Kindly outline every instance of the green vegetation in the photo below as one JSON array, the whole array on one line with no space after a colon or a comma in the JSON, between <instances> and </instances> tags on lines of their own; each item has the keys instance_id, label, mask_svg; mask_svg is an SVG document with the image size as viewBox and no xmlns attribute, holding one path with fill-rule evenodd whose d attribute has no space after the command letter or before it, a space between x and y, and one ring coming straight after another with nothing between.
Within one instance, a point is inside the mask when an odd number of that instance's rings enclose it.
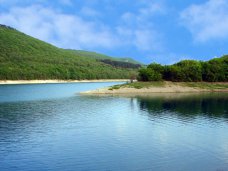
<instances>
[{"instance_id":1,"label":"green vegetation","mask_svg":"<svg viewBox=\"0 0 228 171\"><path fill-rule=\"evenodd\" d=\"M124 84L122 85L115 85L110 87L109 90L116 90L121 88Z\"/></svg>"},{"instance_id":2,"label":"green vegetation","mask_svg":"<svg viewBox=\"0 0 228 171\"><path fill-rule=\"evenodd\" d=\"M202 82L180 82L162 81L153 81L149 82L140 82L128 83L120 85L115 85L109 88L109 90L114 90L122 88L131 88L140 89L144 88L159 87L169 87L176 86L187 87L191 87L203 89L213 90L217 90L228 89L228 83L220 83Z\"/></svg>"},{"instance_id":3,"label":"green vegetation","mask_svg":"<svg viewBox=\"0 0 228 171\"><path fill-rule=\"evenodd\" d=\"M136 64L132 63L119 61L115 61L108 59L102 59L104 60L99 60L102 62L106 64L108 64L115 67L128 68L138 69L142 67L141 66L140 64Z\"/></svg>"},{"instance_id":4,"label":"green vegetation","mask_svg":"<svg viewBox=\"0 0 228 171\"><path fill-rule=\"evenodd\" d=\"M205 62L201 61L189 60L184 60L172 65L169 65L163 66L159 64L155 63L153 63L147 66L147 68L143 68L139 70L139 75L138 79L141 81L160 81L162 80L178 82L199 82L203 81L210 82L227 82L228 80L228 55L227 55L220 58L215 58L211 60Z\"/></svg>"},{"instance_id":5,"label":"green vegetation","mask_svg":"<svg viewBox=\"0 0 228 171\"><path fill-rule=\"evenodd\" d=\"M49 44L24 34L12 28L0 24L0 80L21 80L44 79L61 79L65 80L74 79L80 80L81 79L118 79L129 78L133 75L137 75L138 69L136 69L135 64L139 64L135 61L131 61L127 62L126 59L114 59L114 58L92 52L81 51L61 49ZM120 65L116 66L106 63L102 62L103 59L118 61Z\"/></svg>"},{"instance_id":6,"label":"green vegetation","mask_svg":"<svg viewBox=\"0 0 228 171\"><path fill-rule=\"evenodd\" d=\"M125 88L126 87L139 89L143 88L158 87L164 87L165 86L165 82L159 81L155 81L157 82L137 82L126 84Z\"/></svg>"},{"instance_id":7,"label":"green vegetation","mask_svg":"<svg viewBox=\"0 0 228 171\"><path fill-rule=\"evenodd\" d=\"M204 89L211 89L209 90L218 89L228 89L228 84L224 83L216 83L200 82L186 82L182 83L179 83L184 86L199 88Z\"/></svg>"},{"instance_id":8,"label":"green vegetation","mask_svg":"<svg viewBox=\"0 0 228 171\"><path fill-rule=\"evenodd\" d=\"M128 83L120 85L115 85L109 88L109 90L111 90L123 88L134 88L139 89L143 88L158 87L164 87L166 83L162 81L156 81L152 82L138 82Z\"/></svg>"},{"instance_id":9,"label":"green vegetation","mask_svg":"<svg viewBox=\"0 0 228 171\"><path fill-rule=\"evenodd\" d=\"M143 65L143 64L130 58L118 58L112 57L102 54L94 52L79 50L74 50L68 49L66 50L76 55L81 56L92 58L99 60L107 60L116 61L129 63L134 64L138 64Z\"/></svg>"},{"instance_id":10,"label":"green vegetation","mask_svg":"<svg viewBox=\"0 0 228 171\"><path fill-rule=\"evenodd\" d=\"M138 80L146 82L149 81L161 81L186 82L228 82L228 57L227 55L220 58L215 58L209 61L184 60L172 65L167 65L163 66L154 62L145 68L142 64L129 58L115 58L94 52L76 50L62 49L29 36L14 29L0 24L0 80L21 80L44 79L61 79L65 80L96 79L134 79L138 76ZM146 86L138 83L134 83L127 86L132 86L136 88L144 87ZM206 85L200 85L204 87Z\"/></svg>"}]
</instances>

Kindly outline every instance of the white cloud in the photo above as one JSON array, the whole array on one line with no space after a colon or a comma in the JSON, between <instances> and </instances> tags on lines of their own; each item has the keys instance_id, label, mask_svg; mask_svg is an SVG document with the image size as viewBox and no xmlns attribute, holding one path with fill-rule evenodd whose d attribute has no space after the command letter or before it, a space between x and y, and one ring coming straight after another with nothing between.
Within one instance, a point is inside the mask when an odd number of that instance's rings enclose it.
<instances>
[{"instance_id":1,"label":"white cloud","mask_svg":"<svg viewBox=\"0 0 228 171\"><path fill-rule=\"evenodd\" d=\"M4 6L2 7L7 6L8 8L8 6L12 7L13 6L22 6L27 4L31 4L31 0L22 0L24 1L20 0L0 0L1 6ZM43 0L33 0L32 2L33 4L38 3L43 3L47 4L47 1Z\"/></svg>"},{"instance_id":2,"label":"white cloud","mask_svg":"<svg viewBox=\"0 0 228 171\"><path fill-rule=\"evenodd\" d=\"M127 27L121 26L116 28L118 36L122 43L122 45L129 46L133 46L139 50L144 51L159 51L161 48L161 42L159 42L159 40L158 36L156 32L150 29L142 28L135 28L135 29Z\"/></svg>"},{"instance_id":3,"label":"white cloud","mask_svg":"<svg viewBox=\"0 0 228 171\"><path fill-rule=\"evenodd\" d=\"M147 50L156 50L154 49L158 50L160 48L156 45L158 45L156 33L151 30L147 29L143 30L144 29L140 29L135 31L135 42L134 42L136 46L138 49Z\"/></svg>"},{"instance_id":4,"label":"white cloud","mask_svg":"<svg viewBox=\"0 0 228 171\"><path fill-rule=\"evenodd\" d=\"M147 25L145 26L151 25L149 24L154 22L152 20L155 15L160 15L165 13L165 9L166 9L164 5L159 3L149 2L147 2L143 7L139 8L137 12L128 12L128 11L123 14L121 18L124 22L129 23L135 22L135 23L139 25L140 24Z\"/></svg>"},{"instance_id":5,"label":"white cloud","mask_svg":"<svg viewBox=\"0 0 228 171\"><path fill-rule=\"evenodd\" d=\"M108 22L100 20L98 19L104 17L100 16L105 14L100 13L92 8L86 6L82 7L78 15L67 14L60 9L55 9L41 5L36 5L15 7L14 5L6 12L0 12L0 22L13 27L29 35L63 48L96 50L97 48L102 49L100 48L113 49L118 47L125 48L132 47L140 51L159 51L162 46L160 34L154 29L152 18L154 14L161 13L162 9L161 5L157 3L147 3L147 7L144 6L140 8L135 13L129 12L123 13L122 17L118 18L120 22L113 25L108 25ZM99 16L96 20L82 18L86 16ZM73 2L69 0L59 0L58 2L69 4ZM44 0L36 0L35 2L42 1ZM13 0L14 2L18 2L18 0Z\"/></svg>"},{"instance_id":6,"label":"white cloud","mask_svg":"<svg viewBox=\"0 0 228 171\"><path fill-rule=\"evenodd\" d=\"M163 13L164 11L163 5L162 5L158 3L153 3L149 2L151 3L147 3L147 7L143 7L138 9L138 11L134 13L130 12L125 12L121 17L121 23L117 28L118 33L119 33L124 40L128 40L129 42L124 41L126 42L124 43L129 43L133 45L138 49L144 51L159 51L164 48L162 48L161 38L161 34L154 28L153 23L153 17L154 15Z\"/></svg>"},{"instance_id":7,"label":"white cloud","mask_svg":"<svg viewBox=\"0 0 228 171\"><path fill-rule=\"evenodd\" d=\"M64 5L71 6L73 4L71 0L59 0L60 3Z\"/></svg>"},{"instance_id":8,"label":"white cloud","mask_svg":"<svg viewBox=\"0 0 228 171\"><path fill-rule=\"evenodd\" d=\"M82 14L85 16L94 17L100 16L101 14L97 11L92 8L88 7L83 7L80 12Z\"/></svg>"},{"instance_id":9,"label":"white cloud","mask_svg":"<svg viewBox=\"0 0 228 171\"><path fill-rule=\"evenodd\" d=\"M86 21L78 16L72 15L67 15L53 10L49 8L45 8L41 6L34 5L29 7L21 8L19 7L13 8L7 13L0 13L0 19L1 23L12 26L25 33L40 39L64 48L76 48L74 49L83 48L91 48L98 47L109 48L113 47L117 44L117 40L110 30L103 25L92 22Z\"/></svg>"},{"instance_id":10,"label":"white cloud","mask_svg":"<svg viewBox=\"0 0 228 171\"><path fill-rule=\"evenodd\" d=\"M228 11L227 13L228 5L228 1L226 0L210 0L206 2L207 3L197 5L193 5L182 11L181 16L181 21L187 29L191 30L190 31L193 35L194 36L194 40L198 42L205 42L211 40L221 39L228 38Z\"/></svg>"},{"instance_id":11,"label":"white cloud","mask_svg":"<svg viewBox=\"0 0 228 171\"><path fill-rule=\"evenodd\" d=\"M140 11L140 15L142 16L146 16L145 17L157 14L165 13L165 8L163 4L159 3L151 3L151 2L147 4L147 7L142 8L138 11Z\"/></svg>"}]
</instances>

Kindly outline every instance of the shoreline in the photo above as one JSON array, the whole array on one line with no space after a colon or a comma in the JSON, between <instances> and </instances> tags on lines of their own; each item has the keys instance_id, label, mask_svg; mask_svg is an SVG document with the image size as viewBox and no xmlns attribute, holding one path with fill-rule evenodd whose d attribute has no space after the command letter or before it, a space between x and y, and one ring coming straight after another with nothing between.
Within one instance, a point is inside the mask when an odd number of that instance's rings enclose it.
<instances>
[{"instance_id":1,"label":"shoreline","mask_svg":"<svg viewBox=\"0 0 228 171\"><path fill-rule=\"evenodd\" d=\"M163 94L168 93L192 93L211 92L221 92L228 93L228 88L219 89L217 88L211 89L195 87L186 86L178 84L167 82L166 81L164 86L161 86L147 87L136 89L138 88L128 87L121 87L117 89L110 89L110 87L101 88L99 89L82 92L79 94L86 95L132 95L130 94L139 95L158 94L163 93Z\"/></svg>"},{"instance_id":2,"label":"shoreline","mask_svg":"<svg viewBox=\"0 0 228 171\"><path fill-rule=\"evenodd\" d=\"M130 80L128 79L102 79L98 80L0 80L0 85L7 85L11 84L9 85L18 84L48 84L65 83L88 83L105 82L126 82Z\"/></svg>"}]
</instances>

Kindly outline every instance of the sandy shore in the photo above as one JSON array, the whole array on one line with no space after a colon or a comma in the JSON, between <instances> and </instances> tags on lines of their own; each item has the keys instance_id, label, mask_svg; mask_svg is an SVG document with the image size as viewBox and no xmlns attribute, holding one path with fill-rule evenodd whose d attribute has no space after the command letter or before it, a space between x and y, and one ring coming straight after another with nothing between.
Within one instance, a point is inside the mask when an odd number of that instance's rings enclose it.
<instances>
[{"instance_id":1,"label":"sandy shore","mask_svg":"<svg viewBox=\"0 0 228 171\"><path fill-rule=\"evenodd\" d=\"M87 83L92 82L126 82L130 80L127 79L104 79L100 80L0 80L0 84L41 84L58 83L78 83L83 82Z\"/></svg>"},{"instance_id":2,"label":"sandy shore","mask_svg":"<svg viewBox=\"0 0 228 171\"><path fill-rule=\"evenodd\" d=\"M133 95L142 94L161 93L189 93L208 92L228 92L228 89L203 89L195 87L190 87L177 85L167 84L165 86L159 87L153 87L137 89L135 88L129 88L125 87L117 89L109 90L109 87L99 89L83 92L80 93L82 94L93 95L112 94L135 94Z\"/></svg>"}]
</instances>

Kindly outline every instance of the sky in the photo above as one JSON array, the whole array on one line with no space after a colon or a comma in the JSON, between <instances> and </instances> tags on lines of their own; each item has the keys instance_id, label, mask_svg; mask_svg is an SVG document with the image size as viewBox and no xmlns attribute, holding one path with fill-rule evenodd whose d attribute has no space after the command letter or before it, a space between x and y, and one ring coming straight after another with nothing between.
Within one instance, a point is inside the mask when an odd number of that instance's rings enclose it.
<instances>
[{"instance_id":1,"label":"sky","mask_svg":"<svg viewBox=\"0 0 228 171\"><path fill-rule=\"evenodd\" d=\"M154 62L165 64L172 64L184 59L207 60L212 58L221 56L228 53L228 0L191 0L187 1L179 0L48 0L0 0L0 24L4 24L15 28L20 31L61 48L93 51L116 57L131 57L146 64Z\"/></svg>"}]
</instances>

